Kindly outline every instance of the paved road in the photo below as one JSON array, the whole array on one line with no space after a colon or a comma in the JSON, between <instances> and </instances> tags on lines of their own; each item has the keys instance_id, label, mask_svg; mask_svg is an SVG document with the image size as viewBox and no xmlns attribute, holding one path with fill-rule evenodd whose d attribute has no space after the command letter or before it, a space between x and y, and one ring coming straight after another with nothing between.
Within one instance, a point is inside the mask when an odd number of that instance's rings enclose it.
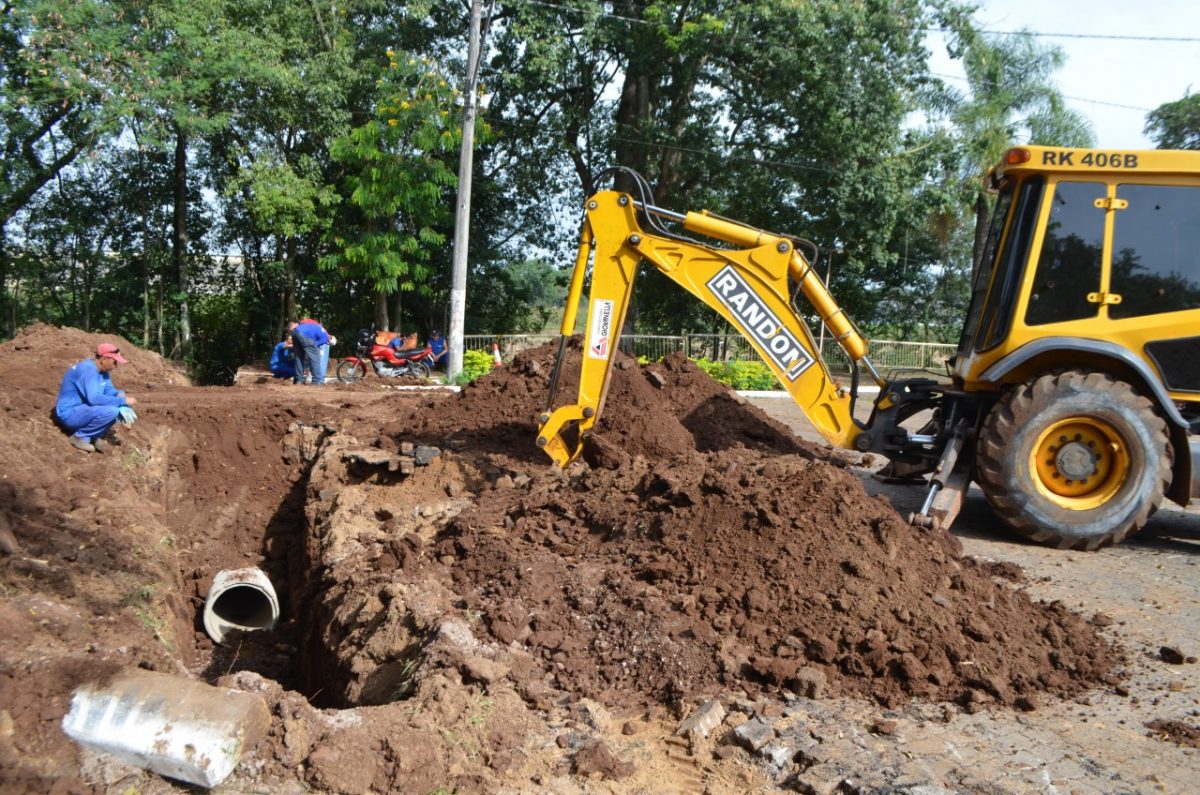
<instances>
[{"instance_id":1,"label":"paved road","mask_svg":"<svg viewBox=\"0 0 1200 795\"><path fill-rule=\"evenodd\" d=\"M862 759L851 766L857 770L876 752L881 770L893 766L916 783L928 783L957 792L1169 792L1200 792L1200 751L1150 736L1146 723L1159 718L1200 727L1200 664L1168 664L1159 656L1162 646L1172 646L1192 658L1200 654L1200 508L1184 510L1172 505L1162 508L1139 535L1119 546L1090 553L1056 551L1027 543L1008 533L992 513L981 493L973 486L953 530L970 556L1017 563L1025 569L1032 597L1061 601L1089 616L1100 611L1114 620L1107 633L1126 649L1131 661L1124 687L1094 692L1078 702L1048 704L1031 714L960 715L943 725L917 707L904 717L894 737L870 737L877 750L858 749ZM880 484L866 467L855 469L870 494L884 493L903 517L919 508L925 494L921 488ZM811 441L822 441L791 401L785 398L753 398L749 401Z\"/></svg>"}]
</instances>

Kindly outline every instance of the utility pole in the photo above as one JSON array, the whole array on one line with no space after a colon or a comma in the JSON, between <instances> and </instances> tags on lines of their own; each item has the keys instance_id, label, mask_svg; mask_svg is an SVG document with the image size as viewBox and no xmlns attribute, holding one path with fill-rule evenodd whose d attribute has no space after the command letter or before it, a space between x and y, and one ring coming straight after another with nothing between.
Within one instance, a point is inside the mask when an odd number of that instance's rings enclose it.
<instances>
[{"instance_id":1,"label":"utility pole","mask_svg":"<svg viewBox=\"0 0 1200 795\"><path fill-rule=\"evenodd\" d=\"M464 100L457 198L452 259L452 278L448 343L447 379L452 382L462 369L464 337L466 284L473 163L473 149L475 125L477 84L481 55L481 34L482 0L471 0L467 68Z\"/></svg>"}]
</instances>

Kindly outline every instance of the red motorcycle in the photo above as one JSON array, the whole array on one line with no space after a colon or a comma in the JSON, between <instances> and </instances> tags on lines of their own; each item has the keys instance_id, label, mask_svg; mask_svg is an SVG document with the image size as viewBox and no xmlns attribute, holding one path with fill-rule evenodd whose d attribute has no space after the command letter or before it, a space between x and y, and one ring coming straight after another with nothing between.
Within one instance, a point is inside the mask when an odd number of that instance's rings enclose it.
<instances>
[{"instance_id":1,"label":"red motorcycle","mask_svg":"<svg viewBox=\"0 0 1200 795\"><path fill-rule=\"evenodd\" d=\"M428 362L433 350L427 344L422 347L397 351L386 345L381 345L376 342L376 334L364 328L359 334L356 346L358 355L344 358L339 364L337 370L337 377L340 382L351 383L360 378L365 378L371 369L380 377L414 377L426 380L432 373Z\"/></svg>"}]
</instances>

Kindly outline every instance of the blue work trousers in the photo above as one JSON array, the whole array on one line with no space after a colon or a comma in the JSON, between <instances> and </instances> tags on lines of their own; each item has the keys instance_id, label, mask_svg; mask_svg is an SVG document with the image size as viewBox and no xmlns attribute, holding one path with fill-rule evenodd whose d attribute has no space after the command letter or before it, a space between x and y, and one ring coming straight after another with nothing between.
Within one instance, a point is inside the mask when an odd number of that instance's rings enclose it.
<instances>
[{"instance_id":1,"label":"blue work trousers","mask_svg":"<svg viewBox=\"0 0 1200 795\"><path fill-rule=\"evenodd\" d=\"M295 372L293 380L297 385L304 382L306 372L311 373L315 383L316 381L316 370L320 358L319 345L307 338L293 336L293 348L296 361Z\"/></svg>"},{"instance_id":2,"label":"blue work trousers","mask_svg":"<svg viewBox=\"0 0 1200 795\"><path fill-rule=\"evenodd\" d=\"M58 419L67 430L72 432L76 436L90 441L103 436L109 431L119 418L119 406L95 406L81 405L68 412L66 416L59 415Z\"/></svg>"},{"instance_id":3,"label":"blue work trousers","mask_svg":"<svg viewBox=\"0 0 1200 795\"><path fill-rule=\"evenodd\" d=\"M317 345L318 357L316 362L312 368L312 384L324 384L326 380L330 355L330 344Z\"/></svg>"}]
</instances>

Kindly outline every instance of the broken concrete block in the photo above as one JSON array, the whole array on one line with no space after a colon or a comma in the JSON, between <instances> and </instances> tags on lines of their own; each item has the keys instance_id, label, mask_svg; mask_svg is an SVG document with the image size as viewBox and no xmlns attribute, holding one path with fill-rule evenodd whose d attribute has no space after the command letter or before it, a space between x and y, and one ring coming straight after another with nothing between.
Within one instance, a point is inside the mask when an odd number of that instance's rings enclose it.
<instances>
[{"instance_id":1,"label":"broken concrete block","mask_svg":"<svg viewBox=\"0 0 1200 795\"><path fill-rule=\"evenodd\" d=\"M761 757L776 769L781 769L791 761L794 755L794 751L792 747L784 743L778 742L769 742L756 752Z\"/></svg>"},{"instance_id":2,"label":"broken concrete block","mask_svg":"<svg viewBox=\"0 0 1200 795\"><path fill-rule=\"evenodd\" d=\"M823 695L827 682L826 674L818 668L806 666L799 669L796 675L794 683L799 693L809 699L819 699Z\"/></svg>"},{"instance_id":3,"label":"broken concrete block","mask_svg":"<svg viewBox=\"0 0 1200 795\"><path fill-rule=\"evenodd\" d=\"M726 714L725 709L717 699L712 699L701 706L690 714L680 725L675 732L675 736L692 736L707 737L709 733L723 722Z\"/></svg>"},{"instance_id":4,"label":"broken concrete block","mask_svg":"<svg viewBox=\"0 0 1200 795\"><path fill-rule=\"evenodd\" d=\"M343 453L344 460L369 466L388 466L394 456L390 452L377 448L359 448L361 449L348 450Z\"/></svg>"},{"instance_id":5,"label":"broken concrete block","mask_svg":"<svg viewBox=\"0 0 1200 795\"><path fill-rule=\"evenodd\" d=\"M792 784L795 789L807 795L833 795L838 792L846 778L844 771L839 766L827 765L817 765L808 769L796 776Z\"/></svg>"},{"instance_id":6,"label":"broken concrete block","mask_svg":"<svg viewBox=\"0 0 1200 795\"><path fill-rule=\"evenodd\" d=\"M125 762L171 778L207 788L218 786L234 769L246 749L253 748L265 733L271 716L262 697L233 689L213 687L204 683L140 669L130 669L105 684L84 684L75 690L69 711L62 721L63 732L74 741L97 752L111 754Z\"/></svg>"},{"instance_id":7,"label":"broken concrete block","mask_svg":"<svg viewBox=\"0 0 1200 795\"><path fill-rule=\"evenodd\" d=\"M611 720L611 715L604 707L592 700L584 698L571 707L571 715L588 727L595 730L603 731Z\"/></svg>"},{"instance_id":8,"label":"broken concrete block","mask_svg":"<svg viewBox=\"0 0 1200 795\"><path fill-rule=\"evenodd\" d=\"M739 744L753 752L757 751L769 741L775 738L776 734L773 728L766 721L756 718L739 725L734 731L734 735Z\"/></svg>"},{"instance_id":9,"label":"broken concrete block","mask_svg":"<svg viewBox=\"0 0 1200 795\"><path fill-rule=\"evenodd\" d=\"M440 450L435 447L424 445L418 445L413 453L413 456L417 464L422 466L426 465L434 458L440 455Z\"/></svg>"},{"instance_id":10,"label":"broken concrete block","mask_svg":"<svg viewBox=\"0 0 1200 795\"><path fill-rule=\"evenodd\" d=\"M507 676L509 670L508 666L481 656L472 655L465 658L461 667L462 673L470 679L489 685Z\"/></svg>"}]
</instances>

